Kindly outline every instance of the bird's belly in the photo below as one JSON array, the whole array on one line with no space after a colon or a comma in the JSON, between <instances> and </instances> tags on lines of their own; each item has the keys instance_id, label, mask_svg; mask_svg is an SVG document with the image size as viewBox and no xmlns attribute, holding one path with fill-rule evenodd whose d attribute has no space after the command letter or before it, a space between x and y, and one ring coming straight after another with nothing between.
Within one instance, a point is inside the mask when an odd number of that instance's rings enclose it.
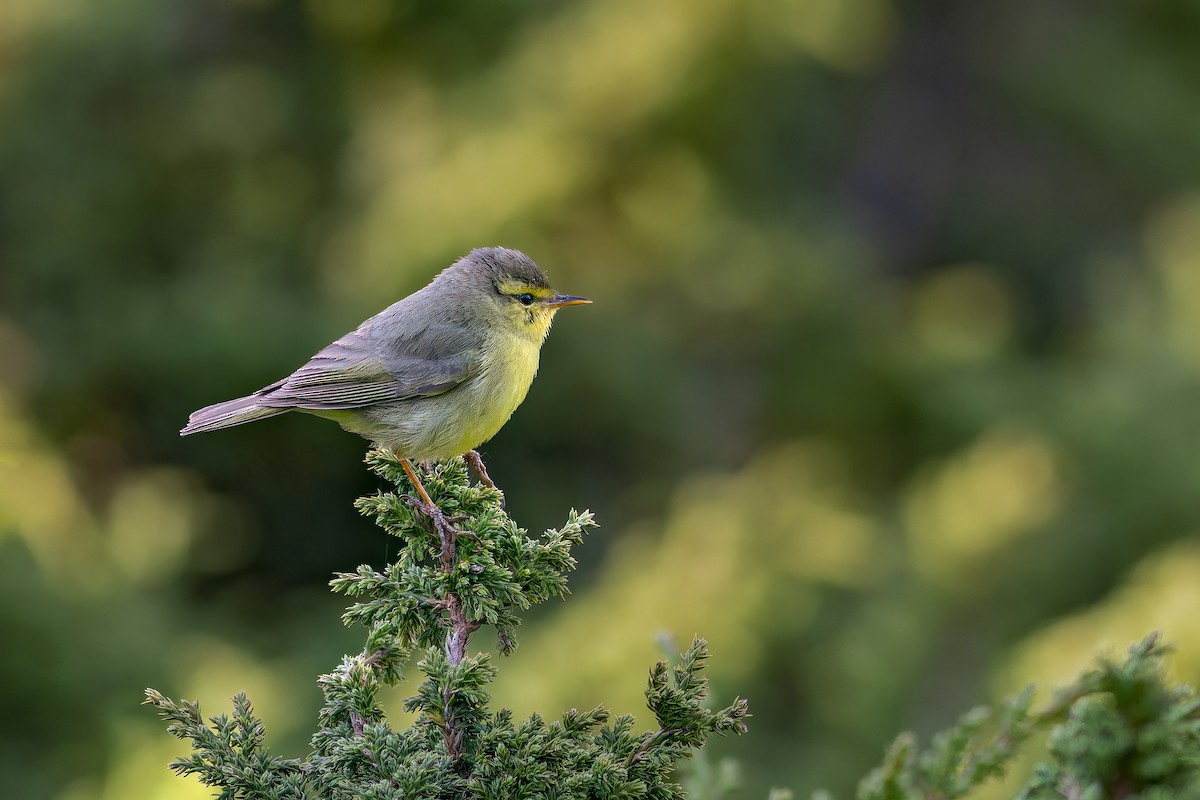
<instances>
[{"instance_id":1,"label":"bird's belly","mask_svg":"<svg viewBox=\"0 0 1200 800\"><path fill-rule=\"evenodd\" d=\"M478 375L444 394L407 401L398 404L364 409L352 420L339 420L344 427L389 448L399 456L415 460L443 459L461 455L493 437L507 421L526 396L538 366L538 347L514 347L499 352L484 363Z\"/></svg>"}]
</instances>

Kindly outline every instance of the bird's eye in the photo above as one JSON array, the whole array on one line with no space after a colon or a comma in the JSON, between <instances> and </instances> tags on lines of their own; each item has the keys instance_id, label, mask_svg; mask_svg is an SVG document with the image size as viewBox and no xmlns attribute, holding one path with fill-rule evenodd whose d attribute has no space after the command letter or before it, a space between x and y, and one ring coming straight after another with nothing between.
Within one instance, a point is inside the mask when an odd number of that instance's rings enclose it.
<instances>
[{"instance_id":1,"label":"bird's eye","mask_svg":"<svg viewBox=\"0 0 1200 800\"><path fill-rule=\"evenodd\" d=\"M523 293L518 295L516 299L524 306L530 306L534 302L534 298L532 294L528 293Z\"/></svg>"}]
</instances>

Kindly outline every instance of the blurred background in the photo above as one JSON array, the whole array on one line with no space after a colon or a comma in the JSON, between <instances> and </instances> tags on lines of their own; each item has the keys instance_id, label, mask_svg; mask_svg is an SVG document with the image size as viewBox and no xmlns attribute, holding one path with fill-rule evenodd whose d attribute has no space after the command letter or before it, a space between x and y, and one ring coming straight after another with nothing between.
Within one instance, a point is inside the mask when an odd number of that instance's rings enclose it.
<instances>
[{"instance_id":1,"label":"blurred background","mask_svg":"<svg viewBox=\"0 0 1200 800\"><path fill-rule=\"evenodd\" d=\"M710 639L715 700L750 697L751 733L714 749L741 762L749 798L776 784L846 793L903 727L927 736L970 708L1034 681L1051 686L1156 628L1177 645L1176 678L1200 681L1200 81L1200 6L1188 0L1113 2L807 0L522 1L5 0L0 10L0 781L10 797L65 800L210 796L164 767L185 750L139 702L147 685L221 713L237 690L250 693L280 754L302 756L321 700L314 678L362 645L325 586L332 572L385 563L395 545L352 509L353 498L380 488L362 465L363 441L301 414L187 440L176 435L190 410L264 386L476 245L502 244L527 251L564 291L592 296L596 305L560 315L529 398L484 453L516 519L531 530L559 524L570 506L593 508L604 527L581 548L573 596L533 613L496 685L497 701L523 715L598 704L635 713L661 637Z\"/></svg>"}]
</instances>

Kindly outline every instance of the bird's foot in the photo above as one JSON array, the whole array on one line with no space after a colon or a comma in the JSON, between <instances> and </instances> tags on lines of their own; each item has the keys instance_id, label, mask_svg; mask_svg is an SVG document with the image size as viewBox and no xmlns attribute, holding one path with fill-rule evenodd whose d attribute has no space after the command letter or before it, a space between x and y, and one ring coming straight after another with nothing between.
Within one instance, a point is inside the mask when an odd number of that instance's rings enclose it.
<instances>
[{"instance_id":1,"label":"bird's foot","mask_svg":"<svg viewBox=\"0 0 1200 800\"><path fill-rule=\"evenodd\" d=\"M467 537L479 545L482 541L478 534L473 531L460 529L454 525L469 518L463 514L447 514L434 504L426 504L420 498L407 495L403 497L409 505L423 514L431 523L431 530L440 540L439 557L445 569L451 569L456 559L458 537Z\"/></svg>"},{"instance_id":2,"label":"bird's foot","mask_svg":"<svg viewBox=\"0 0 1200 800\"><path fill-rule=\"evenodd\" d=\"M504 506L504 497L502 492L491 479L487 471L481 456L477 450L470 450L462 455L464 461L475 473L482 485L500 492L501 496L500 502L502 509Z\"/></svg>"},{"instance_id":3,"label":"bird's foot","mask_svg":"<svg viewBox=\"0 0 1200 800\"><path fill-rule=\"evenodd\" d=\"M454 523L461 522L467 519L466 515L460 514L447 515L440 507L417 496L405 495L404 499L407 504L427 517L432 525L433 531L443 537L455 537L468 534L455 527Z\"/></svg>"},{"instance_id":4,"label":"bird's foot","mask_svg":"<svg viewBox=\"0 0 1200 800\"><path fill-rule=\"evenodd\" d=\"M475 450L470 450L462 455L464 461L475 473L481 483L491 489L497 489L496 485L490 478L481 456L479 452Z\"/></svg>"}]
</instances>

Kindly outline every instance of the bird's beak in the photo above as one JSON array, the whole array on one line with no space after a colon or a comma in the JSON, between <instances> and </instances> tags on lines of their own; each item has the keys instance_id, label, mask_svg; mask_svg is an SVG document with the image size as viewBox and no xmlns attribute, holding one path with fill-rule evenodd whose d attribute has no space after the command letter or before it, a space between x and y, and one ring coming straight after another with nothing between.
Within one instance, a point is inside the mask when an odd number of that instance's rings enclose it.
<instances>
[{"instance_id":1,"label":"bird's beak","mask_svg":"<svg viewBox=\"0 0 1200 800\"><path fill-rule=\"evenodd\" d=\"M583 297L558 294L553 297L546 300L545 302L548 307L555 308L576 305L591 304L593 300Z\"/></svg>"}]
</instances>

